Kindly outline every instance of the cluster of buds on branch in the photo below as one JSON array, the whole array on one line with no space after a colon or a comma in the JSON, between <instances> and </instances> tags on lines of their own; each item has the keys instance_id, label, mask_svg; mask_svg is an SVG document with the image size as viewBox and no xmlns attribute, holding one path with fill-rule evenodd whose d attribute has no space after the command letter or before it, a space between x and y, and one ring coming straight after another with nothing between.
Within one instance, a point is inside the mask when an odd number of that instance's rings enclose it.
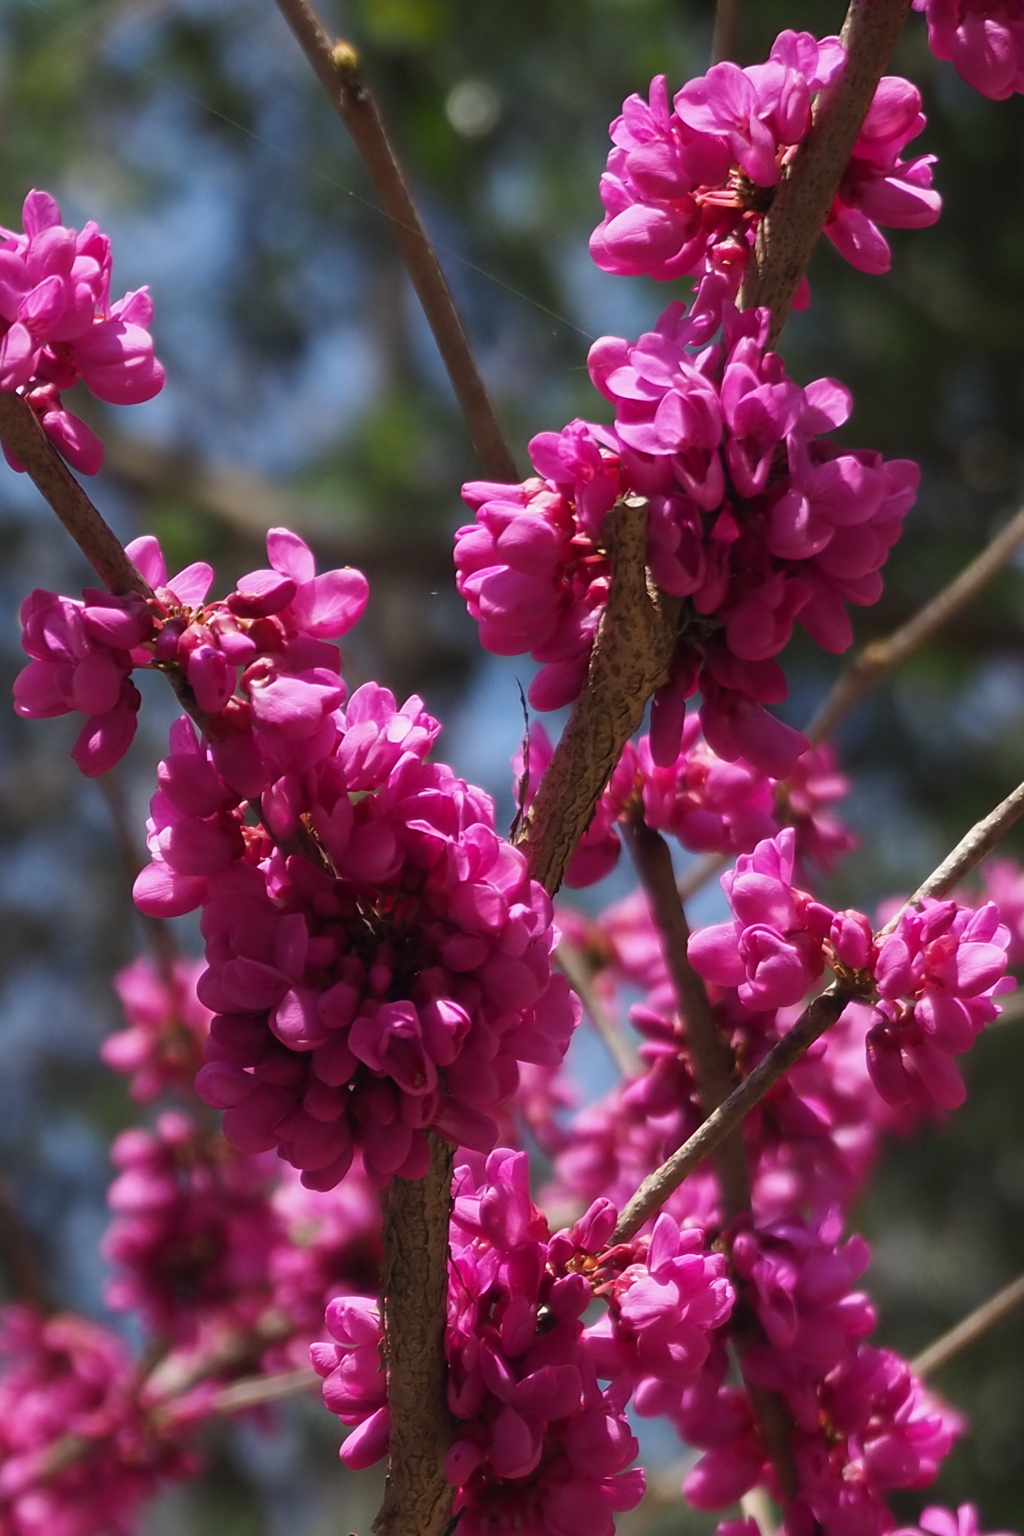
<instances>
[{"instance_id":1,"label":"cluster of buds on branch","mask_svg":"<svg viewBox=\"0 0 1024 1536\"><path fill-rule=\"evenodd\" d=\"M72 756L88 777L107 773L130 747L141 702L134 671L163 672L185 708L158 768L136 905L157 923L199 910L206 961L139 961L117 980L128 1023L103 1049L138 1101L178 1101L114 1143L107 1301L160 1345L138 1361L103 1324L9 1307L0 1334L0 1532L7 1536L125 1533L159 1482L194 1472L196 1426L323 1380L325 1405L351 1430L340 1456L354 1470L391 1457L381 1536L438 1536L454 1515L464 1536L608 1536L646 1488L628 1412L663 1419L698 1456L681 1488L693 1508L726 1512L719 1536L772 1536L728 1508L758 1489L776 1505L785 1536L889 1536L891 1492L928 1487L965 1424L893 1351L871 1342L876 1310L860 1286L870 1248L846 1223L889 1134L959 1105L967 1092L955 1062L994 1019L1024 957L1024 875L1006 863L982 873L984 900L960 883L1024 807L1017 791L885 925L829 906L808 888L853 845L835 810L847 787L833 753L767 711L788 693L781 657L797 624L826 652L851 646L849 607L872 604L920 480L916 464L835 443L853 400L838 380L794 381L774 346L781 309L811 296L798 271L780 301L747 302L752 283L768 294L774 219L836 118L849 117L817 228L863 273L886 272L891 254L879 227L926 227L940 216L931 155L901 158L925 125L915 86L890 76L871 28L901 25L905 3L855 0L843 38L783 32L763 65L718 64L671 95L661 76L616 119L592 254L607 272L696 281L637 341L604 336L590 349L590 378L615 413L607 427L578 420L532 439L530 479L472 481L463 492L475 519L455 536L456 581L488 651L534 658L533 707L575 709L557 746L534 724L514 767L521 805L515 836L498 833L491 798L430 757L441 728L416 695L402 703L375 681L348 692L339 647L369 601L366 578L348 567L319 574L307 544L283 527L267 533L267 563L218 600L205 562L171 576L152 536L119 549L97 513L54 469L54 449L84 473L99 468L101 447L59 398L79 378L101 399L131 404L160 389L146 290L109 303L110 242L92 225L69 231L47 193L29 194L22 235L0 230L0 430L10 462L30 472L117 590L30 594L21 610L28 663L14 685L22 717L86 716ZM918 0L934 50L995 99L1024 89L1024 27L1011 0ZM690 932L666 842L735 864L721 877L731 919ZM583 1010L615 1045L622 1079L601 1102L578 1106L563 1063ZM369 97L351 93L352 51L327 50L300 0L279 1L359 132ZM592 919L552 899L609 874L627 844L641 889ZM976 1513L922 1512L929 1536L977 1536ZM639 634L649 649L625 709L611 703ZM525 1143L549 1155L548 1185L533 1189Z\"/></svg>"}]
</instances>

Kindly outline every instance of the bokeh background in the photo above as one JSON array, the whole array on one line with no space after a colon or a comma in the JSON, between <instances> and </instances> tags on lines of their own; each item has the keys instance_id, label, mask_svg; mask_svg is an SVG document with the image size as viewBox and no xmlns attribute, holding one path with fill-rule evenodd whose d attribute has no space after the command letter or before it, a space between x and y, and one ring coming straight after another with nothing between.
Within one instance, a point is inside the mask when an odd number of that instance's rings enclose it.
<instances>
[{"instance_id":1,"label":"bokeh background","mask_svg":"<svg viewBox=\"0 0 1024 1536\"><path fill-rule=\"evenodd\" d=\"M347 674L418 692L447 723L443 755L511 810L508 761L522 728L517 686L530 664L484 657L454 591L449 554L462 481L479 473L438 358L360 164L271 0L0 0L0 223L20 227L20 200L32 185L53 190L70 225L95 217L115 240L115 292L150 283L168 386L155 402L127 412L70 402L97 425L109 455L92 493L121 536L158 532L173 566L206 557L228 584L262 560L262 530L285 522L310 538L323 562L360 564L372 579L371 609L347 648ZM350 0L334 0L324 20L360 47L523 470L528 437L579 415L607 419L584 369L589 341L601 334L639 335L674 291L600 274L587 255L610 122L624 97L663 71L674 88L708 66L711 0ZM855 618L860 642L895 627L978 551L1024 498L1024 101L987 102L929 56L922 18L912 18L893 67L921 85L930 122L911 152L934 152L946 212L936 229L893 235L894 269L884 280L856 274L824 245L812 266L813 307L788 325L782 349L798 380L834 373L853 388L857 407L843 440L922 462L922 495L887 569L884 601ZM97 1058L98 1041L119 1021L108 979L143 943L108 802L112 792L139 831L171 710L169 690L149 689L143 727L113 791L79 779L68 757L75 721L21 723L0 709L0 1238L18 1213L59 1303L100 1316L108 1143L138 1112ZM834 877L829 898L866 906L913 886L965 829L1024 776L1024 573L1016 563L954 627L860 705L837 738L853 787L847 811L861 845ZM990 1031L968 1061L969 1105L949 1123L891 1151L882 1180L858 1218L876 1253L869 1281L882 1305L881 1339L910 1355L1024 1267L1024 1022ZM311 1404L215 1436L205 1477L159 1502L148 1521L152 1532L315 1533L366 1527L376 1489L338 1482L335 1424ZM989 1530L1024 1521L1024 1321L1012 1319L935 1379L976 1427L947 1463L937 1493L944 1502L978 1498ZM21 663L16 607L32 586L75 592L90 575L29 484L0 465L0 659L5 694ZM839 0L747 0L741 7L739 62L761 60L781 27L839 30ZM793 688L786 718L806 721L839 665L799 640L785 657ZM713 1523L670 1505L657 1518L658 1533L711 1530ZM15 1287L9 1240L0 1259L4 1295Z\"/></svg>"}]
</instances>

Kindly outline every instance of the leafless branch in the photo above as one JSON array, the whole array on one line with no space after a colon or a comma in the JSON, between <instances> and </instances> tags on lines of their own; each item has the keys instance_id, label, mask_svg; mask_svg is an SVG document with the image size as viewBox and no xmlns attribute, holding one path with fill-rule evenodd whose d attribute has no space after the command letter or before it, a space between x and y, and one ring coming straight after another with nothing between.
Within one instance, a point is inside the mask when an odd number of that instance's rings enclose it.
<instances>
[{"instance_id":1,"label":"leafless branch","mask_svg":"<svg viewBox=\"0 0 1024 1536\"><path fill-rule=\"evenodd\" d=\"M639 815L624 824L623 832L661 940L662 950L672 979L700 1105L706 1116L726 1102L736 1087L732 1051L718 1029L704 982L690 964L687 952L690 930L678 895L669 847L659 833L647 826ZM715 1165L729 1219L750 1208L750 1189L742 1129L740 1124L716 1148Z\"/></svg>"},{"instance_id":2,"label":"leafless branch","mask_svg":"<svg viewBox=\"0 0 1024 1536\"><path fill-rule=\"evenodd\" d=\"M947 625L976 598L1008 562L1024 540L1024 510L1023 506L981 553L914 615L891 634L866 645L839 676L834 686L806 729L809 739L815 744L829 737L837 725L867 691L896 669Z\"/></svg>"},{"instance_id":3,"label":"leafless branch","mask_svg":"<svg viewBox=\"0 0 1024 1536\"><path fill-rule=\"evenodd\" d=\"M715 15L711 54L712 63L736 59L739 13L739 0L717 0Z\"/></svg>"},{"instance_id":4,"label":"leafless branch","mask_svg":"<svg viewBox=\"0 0 1024 1536\"><path fill-rule=\"evenodd\" d=\"M1001 1290L969 1314L953 1328L939 1338L910 1362L913 1373L924 1378L940 1369L953 1357L976 1342L986 1333L1002 1322L1024 1303L1024 1274Z\"/></svg>"},{"instance_id":5,"label":"leafless branch","mask_svg":"<svg viewBox=\"0 0 1024 1536\"><path fill-rule=\"evenodd\" d=\"M795 1024L719 1107L705 1120L694 1134L658 1169L648 1177L622 1211L611 1242L627 1242L663 1204L685 1179L745 1118L770 1089L835 1021L855 995L837 981L813 1000Z\"/></svg>"},{"instance_id":6,"label":"leafless branch","mask_svg":"<svg viewBox=\"0 0 1024 1536\"><path fill-rule=\"evenodd\" d=\"M391 225L411 279L430 326L486 476L496 481L515 482L520 476L480 374L449 287L420 218L372 94L362 78L359 55L349 42L332 43L309 0L276 0L280 9L358 150Z\"/></svg>"},{"instance_id":7,"label":"leafless branch","mask_svg":"<svg viewBox=\"0 0 1024 1536\"><path fill-rule=\"evenodd\" d=\"M391 1433L385 1497L372 1527L377 1536L441 1536L450 1516L454 1490L445 1478L444 1463L450 1439L450 1420L445 1391L447 1369L444 1348L448 1278L448 1240L455 1147L428 1131L431 1157L429 1172L418 1181L394 1180L389 1188L384 1229L384 1256L381 1280Z\"/></svg>"},{"instance_id":8,"label":"leafless branch","mask_svg":"<svg viewBox=\"0 0 1024 1536\"><path fill-rule=\"evenodd\" d=\"M630 1080L640 1072L641 1064L636 1052L620 1027L607 1010L594 984L594 975L584 955L573 945L563 939L557 948L555 956L557 963L582 1001L585 1011L623 1077Z\"/></svg>"}]
</instances>

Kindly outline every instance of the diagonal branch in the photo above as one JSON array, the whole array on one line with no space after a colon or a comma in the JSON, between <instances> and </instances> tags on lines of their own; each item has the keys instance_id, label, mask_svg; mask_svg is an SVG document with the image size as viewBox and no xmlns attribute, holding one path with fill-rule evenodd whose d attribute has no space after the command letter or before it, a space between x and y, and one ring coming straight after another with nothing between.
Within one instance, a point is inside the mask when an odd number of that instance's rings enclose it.
<instances>
[{"instance_id":1,"label":"diagonal branch","mask_svg":"<svg viewBox=\"0 0 1024 1536\"><path fill-rule=\"evenodd\" d=\"M277 5L352 138L390 222L403 259L436 342L486 477L510 483L519 479L514 460L480 374L451 291L417 211L375 101L362 78L358 52L347 42L332 43L309 0L277 0Z\"/></svg>"},{"instance_id":2,"label":"diagonal branch","mask_svg":"<svg viewBox=\"0 0 1024 1536\"><path fill-rule=\"evenodd\" d=\"M728 1100L736 1085L732 1052L718 1028L705 985L688 960L687 949L690 933L685 913L678 895L669 847L663 837L644 823L641 812L624 823L623 832L658 932L676 996L701 1110L707 1115ZM750 1209L750 1187L742 1129L738 1126L716 1148L715 1163L728 1220Z\"/></svg>"},{"instance_id":3,"label":"diagonal branch","mask_svg":"<svg viewBox=\"0 0 1024 1536\"><path fill-rule=\"evenodd\" d=\"M855 994L837 981L832 984L807 1007L796 1024L789 1030L732 1093L679 1149L645 1180L623 1210L610 1242L614 1244L628 1241L708 1155L712 1154L739 1125L770 1089L830 1026L835 1023Z\"/></svg>"},{"instance_id":4,"label":"diagonal branch","mask_svg":"<svg viewBox=\"0 0 1024 1536\"><path fill-rule=\"evenodd\" d=\"M1024 510L1023 506L981 553L973 560L947 585L889 636L868 643L839 675L832 689L804 731L812 743L818 743L831 735L837 725L867 691L898 667L962 612L1006 565L1024 540Z\"/></svg>"},{"instance_id":5,"label":"diagonal branch","mask_svg":"<svg viewBox=\"0 0 1024 1536\"><path fill-rule=\"evenodd\" d=\"M1024 1303L1024 1275L1021 1275L969 1314L950 1330L941 1336L909 1363L916 1376L924 1377L943 1367L954 1356L973 1344L987 1332L1007 1318Z\"/></svg>"},{"instance_id":6,"label":"diagonal branch","mask_svg":"<svg viewBox=\"0 0 1024 1536\"><path fill-rule=\"evenodd\" d=\"M97 509L46 436L29 406L17 395L3 390L0 394L0 438L27 472L94 570L111 592L120 595L133 591L150 598L153 592Z\"/></svg>"},{"instance_id":7,"label":"diagonal branch","mask_svg":"<svg viewBox=\"0 0 1024 1536\"><path fill-rule=\"evenodd\" d=\"M795 155L788 174L778 187L772 205L759 227L754 258L741 291L741 307L766 306L773 312L769 346L776 343L850 158L862 124L910 8L911 0L851 0L841 35L848 57L840 79L816 98L812 131Z\"/></svg>"}]
</instances>

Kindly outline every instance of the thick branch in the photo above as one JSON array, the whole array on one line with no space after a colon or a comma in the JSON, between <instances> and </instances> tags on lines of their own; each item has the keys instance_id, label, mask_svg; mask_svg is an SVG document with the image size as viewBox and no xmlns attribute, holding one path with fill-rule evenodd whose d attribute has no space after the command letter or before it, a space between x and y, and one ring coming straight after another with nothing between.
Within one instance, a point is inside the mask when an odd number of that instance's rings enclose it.
<instances>
[{"instance_id":1,"label":"thick branch","mask_svg":"<svg viewBox=\"0 0 1024 1536\"><path fill-rule=\"evenodd\" d=\"M939 1369L962 1350L972 1345L986 1333L1009 1316L1024 1303L1024 1276L1020 1276L968 1315L910 1362L912 1371L922 1378Z\"/></svg>"},{"instance_id":2,"label":"thick branch","mask_svg":"<svg viewBox=\"0 0 1024 1536\"><path fill-rule=\"evenodd\" d=\"M782 1076L839 1017L855 994L836 981L807 1007L796 1024L789 1030L725 1101L671 1157L646 1179L623 1210L611 1240L613 1244L628 1241L708 1155L713 1153Z\"/></svg>"},{"instance_id":3,"label":"thick branch","mask_svg":"<svg viewBox=\"0 0 1024 1536\"><path fill-rule=\"evenodd\" d=\"M375 101L362 78L357 51L345 41L332 44L309 0L276 0L280 10L352 138L391 225L407 269L431 329L486 477L510 483L519 479L514 460L481 377L450 290L409 191Z\"/></svg>"},{"instance_id":4,"label":"thick branch","mask_svg":"<svg viewBox=\"0 0 1024 1536\"><path fill-rule=\"evenodd\" d=\"M423 1180L394 1180L389 1190L384 1230L384 1256L381 1282L391 1430L387 1484L384 1499L373 1526L376 1536L441 1536L450 1515L454 1491L444 1477L444 1462L450 1439L450 1419L445 1396L446 1364L444 1347L448 1278L448 1244L454 1147L429 1131L430 1167Z\"/></svg>"},{"instance_id":5,"label":"thick branch","mask_svg":"<svg viewBox=\"0 0 1024 1536\"><path fill-rule=\"evenodd\" d=\"M736 54L739 16L739 0L717 0L716 6L711 53L712 63L734 59Z\"/></svg>"},{"instance_id":6,"label":"thick branch","mask_svg":"<svg viewBox=\"0 0 1024 1536\"><path fill-rule=\"evenodd\" d=\"M968 606L1007 563L1024 540L1024 510L1023 506L982 552L959 573L954 580L887 637L869 642L841 673L831 691L805 731L813 744L829 737L839 722L870 688L901 665Z\"/></svg>"},{"instance_id":7,"label":"thick branch","mask_svg":"<svg viewBox=\"0 0 1024 1536\"><path fill-rule=\"evenodd\" d=\"M624 834L659 934L684 1026L688 1054L701 1108L706 1116L726 1102L736 1087L732 1052L719 1031L704 983L689 962L687 951L690 933L685 913L678 896L669 847L659 833L647 826L638 814L624 824ZM716 1148L715 1163L728 1219L750 1209L750 1188L742 1128L739 1124Z\"/></svg>"},{"instance_id":8,"label":"thick branch","mask_svg":"<svg viewBox=\"0 0 1024 1536\"><path fill-rule=\"evenodd\" d=\"M629 496L608 511L603 534L611 554L612 578L607 602L591 655L587 681L534 800L515 839L527 858L532 875L554 895L627 741L640 726L647 701L668 676L674 642L674 605L649 584L646 567L647 501Z\"/></svg>"},{"instance_id":9,"label":"thick branch","mask_svg":"<svg viewBox=\"0 0 1024 1536\"><path fill-rule=\"evenodd\" d=\"M741 291L741 307L766 306L773 312L769 345L776 343L843 175L866 114L910 8L910 0L851 0L842 35L848 57L840 79L816 99L812 131L799 149L759 229L754 258Z\"/></svg>"}]
</instances>

